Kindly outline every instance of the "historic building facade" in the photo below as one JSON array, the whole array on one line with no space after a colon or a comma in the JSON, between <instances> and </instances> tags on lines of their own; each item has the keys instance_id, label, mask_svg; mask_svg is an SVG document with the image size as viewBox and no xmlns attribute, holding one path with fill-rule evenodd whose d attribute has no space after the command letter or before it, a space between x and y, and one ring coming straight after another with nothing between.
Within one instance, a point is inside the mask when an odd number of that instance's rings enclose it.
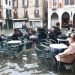
<instances>
[{"instance_id":1,"label":"historic building facade","mask_svg":"<svg viewBox=\"0 0 75 75\"><path fill-rule=\"evenodd\" d=\"M12 29L13 27L12 14L12 0L4 0L3 5L4 18L5 24L4 25L6 26L3 26L7 29Z\"/></svg>"},{"instance_id":2,"label":"historic building facade","mask_svg":"<svg viewBox=\"0 0 75 75\"><path fill-rule=\"evenodd\" d=\"M12 4L11 0L0 0L0 27L1 29L4 28L4 27L9 29L12 28L12 13L11 15L12 11L11 12L12 8Z\"/></svg>"},{"instance_id":3,"label":"historic building facade","mask_svg":"<svg viewBox=\"0 0 75 75\"><path fill-rule=\"evenodd\" d=\"M3 9L2 0L0 0L0 29L2 29L3 21L3 17L2 12L3 14Z\"/></svg>"},{"instance_id":4,"label":"historic building facade","mask_svg":"<svg viewBox=\"0 0 75 75\"><path fill-rule=\"evenodd\" d=\"M50 29L54 24L55 26L56 22L60 22L60 28L64 26L64 24L68 24L71 23L74 28L75 26L75 0L48 0L48 29Z\"/></svg>"},{"instance_id":5,"label":"historic building facade","mask_svg":"<svg viewBox=\"0 0 75 75\"><path fill-rule=\"evenodd\" d=\"M12 4L13 8L12 10L13 22L13 28L22 28L22 25L25 24L30 27L34 28L35 29L38 27L42 27L43 26L44 18L44 4L45 0L12 0Z\"/></svg>"}]
</instances>

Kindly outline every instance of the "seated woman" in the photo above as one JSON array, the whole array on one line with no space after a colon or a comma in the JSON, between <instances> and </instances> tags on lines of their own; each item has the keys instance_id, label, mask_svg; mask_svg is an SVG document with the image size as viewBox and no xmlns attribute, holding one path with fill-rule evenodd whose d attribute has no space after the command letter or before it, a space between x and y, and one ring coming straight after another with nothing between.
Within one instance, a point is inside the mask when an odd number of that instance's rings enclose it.
<instances>
[{"instance_id":1,"label":"seated woman","mask_svg":"<svg viewBox=\"0 0 75 75\"><path fill-rule=\"evenodd\" d=\"M60 53L59 54L55 56L56 60L57 61L65 63L72 63L73 61L74 59L75 61L75 54L74 56L75 52L75 33L71 33L69 38L68 38L70 46L69 44L69 46L64 52Z\"/></svg>"}]
</instances>

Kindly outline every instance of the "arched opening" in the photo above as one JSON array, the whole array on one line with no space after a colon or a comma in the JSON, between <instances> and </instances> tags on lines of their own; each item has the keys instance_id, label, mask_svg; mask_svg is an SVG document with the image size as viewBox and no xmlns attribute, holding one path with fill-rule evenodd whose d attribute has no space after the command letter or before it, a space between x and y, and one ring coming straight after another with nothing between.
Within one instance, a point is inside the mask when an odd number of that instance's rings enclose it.
<instances>
[{"instance_id":1,"label":"arched opening","mask_svg":"<svg viewBox=\"0 0 75 75\"><path fill-rule=\"evenodd\" d=\"M73 26L75 29L75 15L74 13L73 20Z\"/></svg>"},{"instance_id":2,"label":"arched opening","mask_svg":"<svg viewBox=\"0 0 75 75\"><path fill-rule=\"evenodd\" d=\"M70 17L68 13L66 11L64 14L63 12L62 19L62 27L64 27L64 24L69 24Z\"/></svg>"},{"instance_id":3,"label":"arched opening","mask_svg":"<svg viewBox=\"0 0 75 75\"><path fill-rule=\"evenodd\" d=\"M51 17L51 26L57 25L56 24L58 21L58 15L55 13L53 13Z\"/></svg>"}]
</instances>

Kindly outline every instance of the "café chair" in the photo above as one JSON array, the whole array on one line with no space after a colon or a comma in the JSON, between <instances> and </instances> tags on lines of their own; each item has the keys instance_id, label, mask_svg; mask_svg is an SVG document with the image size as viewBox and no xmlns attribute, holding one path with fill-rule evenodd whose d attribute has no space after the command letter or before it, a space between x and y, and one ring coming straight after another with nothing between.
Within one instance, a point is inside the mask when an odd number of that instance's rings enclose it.
<instances>
[{"instance_id":1,"label":"caf\u00e9 chair","mask_svg":"<svg viewBox=\"0 0 75 75\"><path fill-rule=\"evenodd\" d=\"M8 56L10 57L8 58L15 56L16 56L18 49L19 45L10 45L9 47L8 45L9 52Z\"/></svg>"},{"instance_id":2,"label":"caf\u00e9 chair","mask_svg":"<svg viewBox=\"0 0 75 75\"><path fill-rule=\"evenodd\" d=\"M10 46L9 51L9 57L17 57L20 52L22 51L24 44L18 44L20 45L16 45Z\"/></svg>"},{"instance_id":3,"label":"caf\u00e9 chair","mask_svg":"<svg viewBox=\"0 0 75 75\"><path fill-rule=\"evenodd\" d=\"M49 62L47 61L51 58L52 54L51 56L51 51L49 50L50 49L42 45L38 45L40 46L36 46L35 48L38 59L44 59L46 63L47 62Z\"/></svg>"},{"instance_id":4,"label":"caf\u00e9 chair","mask_svg":"<svg viewBox=\"0 0 75 75\"><path fill-rule=\"evenodd\" d=\"M52 53L50 49L49 48L45 48L44 51L46 60L48 63L48 60L52 58Z\"/></svg>"},{"instance_id":5,"label":"caf\u00e9 chair","mask_svg":"<svg viewBox=\"0 0 75 75\"><path fill-rule=\"evenodd\" d=\"M8 46L6 42L2 41L1 43L0 41L0 53L3 58L4 53L6 56L8 53Z\"/></svg>"},{"instance_id":6,"label":"caf\u00e9 chair","mask_svg":"<svg viewBox=\"0 0 75 75\"><path fill-rule=\"evenodd\" d=\"M66 70L69 69L71 69L69 70L73 72L74 71L73 66L75 62L75 59L70 63L61 62L61 59L60 61L56 61L58 65L56 66L58 66L57 70L59 71L62 66L63 64L63 66ZM70 55L73 56L71 55L75 56L75 52L74 54L69 54L70 57ZM67 56L68 56L68 55L67 54Z\"/></svg>"},{"instance_id":7,"label":"caf\u00e9 chair","mask_svg":"<svg viewBox=\"0 0 75 75\"><path fill-rule=\"evenodd\" d=\"M24 44L25 43L23 43L19 45L18 48L17 53L21 52L23 50Z\"/></svg>"},{"instance_id":8,"label":"caf\u00e9 chair","mask_svg":"<svg viewBox=\"0 0 75 75\"><path fill-rule=\"evenodd\" d=\"M42 42L41 45L45 47L49 48L50 43L48 42Z\"/></svg>"},{"instance_id":9,"label":"caf\u00e9 chair","mask_svg":"<svg viewBox=\"0 0 75 75\"><path fill-rule=\"evenodd\" d=\"M39 44L43 42L47 42L47 39L38 39L38 42Z\"/></svg>"},{"instance_id":10,"label":"caf\u00e9 chair","mask_svg":"<svg viewBox=\"0 0 75 75\"><path fill-rule=\"evenodd\" d=\"M24 37L24 36L22 36L17 39L21 40L23 43L25 38Z\"/></svg>"},{"instance_id":11,"label":"caf\u00e9 chair","mask_svg":"<svg viewBox=\"0 0 75 75\"><path fill-rule=\"evenodd\" d=\"M17 52L16 57L19 57L17 58L21 57L22 53L23 54L24 47L24 43L23 43L19 45L18 48Z\"/></svg>"},{"instance_id":12,"label":"caf\u00e9 chair","mask_svg":"<svg viewBox=\"0 0 75 75\"><path fill-rule=\"evenodd\" d=\"M43 60L45 60L45 55L44 51L40 49L37 47L35 47L36 55L37 53L37 58L42 61Z\"/></svg>"},{"instance_id":13,"label":"caf\u00e9 chair","mask_svg":"<svg viewBox=\"0 0 75 75\"><path fill-rule=\"evenodd\" d=\"M47 39L46 41L51 44L53 44L57 43L55 40L51 39Z\"/></svg>"},{"instance_id":14,"label":"caf\u00e9 chair","mask_svg":"<svg viewBox=\"0 0 75 75\"><path fill-rule=\"evenodd\" d=\"M46 47L40 44L38 45L36 45L35 48L37 48L41 50L44 50Z\"/></svg>"},{"instance_id":15,"label":"caf\u00e9 chair","mask_svg":"<svg viewBox=\"0 0 75 75\"><path fill-rule=\"evenodd\" d=\"M31 49L32 47L32 41L27 41L25 44L25 49Z\"/></svg>"}]
</instances>

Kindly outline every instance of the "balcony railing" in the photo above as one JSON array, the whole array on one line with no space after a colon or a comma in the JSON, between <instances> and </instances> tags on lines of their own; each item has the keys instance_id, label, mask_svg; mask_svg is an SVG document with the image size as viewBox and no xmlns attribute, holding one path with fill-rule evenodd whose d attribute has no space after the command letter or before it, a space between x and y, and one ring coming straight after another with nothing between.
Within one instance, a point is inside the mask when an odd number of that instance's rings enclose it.
<instances>
[{"instance_id":1,"label":"balcony railing","mask_svg":"<svg viewBox=\"0 0 75 75\"><path fill-rule=\"evenodd\" d=\"M52 10L56 10L57 8L57 6L53 6L52 9Z\"/></svg>"},{"instance_id":2,"label":"balcony railing","mask_svg":"<svg viewBox=\"0 0 75 75\"><path fill-rule=\"evenodd\" d=\"M17 19L18 19L18 16L15 16L12 18Z\"/></svg>"}]
</instances>

